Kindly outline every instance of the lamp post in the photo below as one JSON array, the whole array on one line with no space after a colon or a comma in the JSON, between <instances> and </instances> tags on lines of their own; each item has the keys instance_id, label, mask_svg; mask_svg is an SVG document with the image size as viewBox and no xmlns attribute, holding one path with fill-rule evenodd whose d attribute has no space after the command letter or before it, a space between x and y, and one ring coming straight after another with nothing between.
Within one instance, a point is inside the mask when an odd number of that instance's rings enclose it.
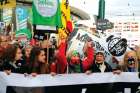
<instances>
[{"instance_id":1,"label":"lamp post","mask_svg":"<svg viewBox=\"0 0 140 93\"><path fill-rule=\"evenodd\" d=\"M99 8L98 15L98 19L104 19L105 15L105 0L100 0L99 3Z\"/></svg>"}]
</instances>

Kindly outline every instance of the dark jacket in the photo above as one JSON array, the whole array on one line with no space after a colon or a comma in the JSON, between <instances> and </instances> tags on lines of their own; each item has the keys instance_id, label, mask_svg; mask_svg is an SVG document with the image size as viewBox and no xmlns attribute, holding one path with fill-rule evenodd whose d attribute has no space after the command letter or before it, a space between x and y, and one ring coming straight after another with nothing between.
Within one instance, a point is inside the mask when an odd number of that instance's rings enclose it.
<instances>
[{"instance_id":1,"label":"dark jacket","mask_svg":"<svg viewBox=\"0 0 140 93\"><path fill-rule=\"evenodd\" d=\"M108 84L108 86L106 86L107 84L97 84L97 85L94 85L87 88L87 90L86 93L116 93L116 92L112 92L112 84ZM90 69L92 72L101 72L101 70L99 69L99 65L95 63L92 65L91 69ZM107 62L104 62L105 67L106 66L106 68L104 72L112 72L112 69L111 66ZM109 87L108 87L109 86Z\"/></svg>"},{"instance_id":2,"label":"dark jacket","mask_svg":"<svg viewBox=\"0 0 140 93\"><path fill-rule=\"evenodd\" d=\"M82 60L80 60L80 64L73 64L75 65L69 64L69 73L83 73L84 72L82 62Z\"/></svg>"},{"instance_id":3,"label":"dark jacket","mask_svg":"<svg viewBox=\"0 0 140 93\"><path fill-rule=\"evenodd\" d=\"M3 70L11 70L12 73L22 73L20 74L26 73L26 69L24 65L26 63L22 60L17 61L16 63L14 63L10 61L4 61L3 63L3 67L2 65Z\"/></svg>"},{"instance_id":4,"label":"dark jacket","mask_svg":"<svg viewBox=\"0 0 140 93\"><path fill-rule=\"evenodd\" d=\"M100 70L98 65L95 63L94 62L91 68L91 71L94 72L101 72L101 70ZM106 67L105 71L103 72L112 72L112 69L110 65L106 62L104 62L104 64Z\"/></svg>"}]
</instances>

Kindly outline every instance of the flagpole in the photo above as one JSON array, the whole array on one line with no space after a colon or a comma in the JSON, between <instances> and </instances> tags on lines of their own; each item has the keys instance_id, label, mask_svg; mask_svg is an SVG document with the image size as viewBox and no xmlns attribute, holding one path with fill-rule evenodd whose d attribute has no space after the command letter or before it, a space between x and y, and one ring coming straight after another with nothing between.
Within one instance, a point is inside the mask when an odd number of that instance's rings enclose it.
<instances>
[{"instance_id":1,"label":"flagpole","mask_svg":"<svg viewBox=\"0 0 140 93\"><path fill-rule=\"evenodd\" d=\"M66 10L68 8L69 2L70 1L66 0Z\"/></svg>"},{"instance_id":2,"label":"flagpole","mask_svg":"<svg viewBox=\"0 0 140 93\"><path fill-rule=\"evenodd\" d=\"M47 63L48 65L49 57L49 46L47 45L48 46L47 49ZM49 44L48 40L49 42L49 33L47 33L47 40L48 44Z\"/></svg>"}]
</instances>

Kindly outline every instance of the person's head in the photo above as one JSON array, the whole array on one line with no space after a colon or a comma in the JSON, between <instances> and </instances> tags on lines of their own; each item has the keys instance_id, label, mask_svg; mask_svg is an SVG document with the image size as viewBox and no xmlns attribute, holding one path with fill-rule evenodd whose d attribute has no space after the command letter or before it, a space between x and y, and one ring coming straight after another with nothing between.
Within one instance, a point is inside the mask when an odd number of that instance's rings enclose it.
<instances>
[{"instance_id":1,"label":"person's head","mask_svg":"<svg viewBox=\"0 0 140 93\"><path fill-rule=\"evenodd\" d=\"M125 53L124 58L124 65L127 67L133 68L137 68L138 67L138 63L137 56L135 51L129 51Z\"/></svg>"},{"instance_id":2,"label":"person's head","mask_svg":"<svg viewBox=\"0 0 140 93\"><path fill-rule=\"evenodd\" d=\"M7 36L0 36L0 46L3 46L1 47L5 48L9 45L8 44Z\"/></svg>"},{"instance_id":3,"label":"person's head","mask_svg":"<svg viewBox=\"0 0 140 93\"><path fill-rule=\"evenodd\" d=\"M139 45L138 46L137 45L135 49L138 59L139 63L140 61L140 45Z\"/></svg>"},{"instance_id":4,"label":"person's head","mask_svg":"<svg viewBox=\"0 0 140 93\"><path fill-rule=\"evenodd\" d=\"M71 54L70 59L71 63L75 64L79 64L80 62L80 54L77 52L79 51L73 50Z\"/></svg>"},{"instance_id":5,"label":"person's head","mask_svg":"<svg viewBox=\"0 0 140 93\"><path fill-rule=\"evenodd\" d=\"M9 45L5 50L2 56L3 60L12 61L13 62L21 59L22 57L22 52L19 46L19 45L12 44L14 45Z\"/></svg>"},{"instance_id":6,"label":"person's head","mask_svg":"<svg viewBox=\"0 0 140 93\"><path fill-rule=\"evenodd\" d=\"M36 46L32 48L30 55L30 61L34 63L34 62L37 63L35 62L45 63L45 57L46 59L45 54L45 53L44 49L43 49L39 47Z\"/></svg>"},{"instance_id":7,"label":"person's head","mask_svg":"<svg viewBox=\"0 0 140 93\"><path fill-rule=\"evenodd\" d=\"M105 57L103 52L101 51L100 51L96 53L95 56L95 62L98 63L103 63L105 61Z\"/></svg>"},{"instance_id":8,"label":"person's head","mask_svg":"<svg viewBox=\"0 0 140 93\"><path fill-rule=\"evenodd\" d=\"M25 57L29 58L30 56L31 51L32 47L33 46L27 45L24 50Z\"/></svg>"}]
</instances>

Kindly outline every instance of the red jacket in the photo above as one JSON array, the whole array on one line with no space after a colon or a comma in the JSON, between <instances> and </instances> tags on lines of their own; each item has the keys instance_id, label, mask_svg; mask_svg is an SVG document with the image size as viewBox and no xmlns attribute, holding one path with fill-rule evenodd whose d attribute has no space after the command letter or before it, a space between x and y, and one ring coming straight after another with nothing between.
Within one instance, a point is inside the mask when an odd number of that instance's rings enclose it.
<instances>
[{"instance_id":1,"label":"red jacket","mask_svg":"<svg viewBox=\"0 0 140 93\"><path fill-rule=\"evenodd\" d=\"M57 62L53 63L52 62L50 69L51 67L51 72L60 73L61 74L66 72L67 64L67 59L65 54L66 50L66 43L61 43L59 48L59 52L57 56ZM94 49L92 47L88 47L86 52L87 56L82 62L82 65L84 72L90 68L92 66L94 58Z\"/></svg>"},{"instance_id":2,"label":"red jacket","mask_svg":"<svg viewBox=\"0 0 140 93\"><path fill-rule=\"evenodd\" d=\"M83 70L86 71L87 70L92 66L94 58L94 48L90 47L88 47L86 52L87 56L82 62Z\"/></svg>"},{"instance_id":3,"label":"red jacket","mask_svg":"<svg viewBox=\"0 0 140 93\"><path fill-rule=\"evenodd\" d=\"M57 73L62 74L66 72L67 64L67 59L65 55L66 51L66 43L61 43L58 50L59 51L56 57L56 59L57 59L55 63L52 63L50 67L50 71L53 72Z\"/></svg>"}]
</instances>

